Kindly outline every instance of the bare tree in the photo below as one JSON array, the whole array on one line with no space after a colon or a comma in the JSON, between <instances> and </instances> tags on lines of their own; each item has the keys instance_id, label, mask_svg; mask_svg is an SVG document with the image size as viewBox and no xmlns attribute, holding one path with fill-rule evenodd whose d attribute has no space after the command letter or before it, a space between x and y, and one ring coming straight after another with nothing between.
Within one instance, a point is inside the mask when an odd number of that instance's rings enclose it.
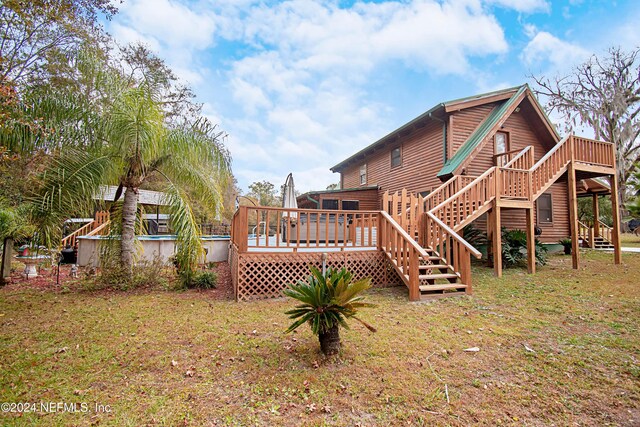
<instances>
[{"instance_id":1,"label":"bare tree","mask_svg":"<svg viewBox=\"0 0 640 427\"><path fill-rule=\"evenodd\" d=\"M618 198L622 207L627 200L628 195L627 188L631 177L638 167L640 159L640 142L638 138L640 134L640 64L636 61L640 52L640 47L627 53L619 48L610 48L604 59L594 55L584 63L577 66L569 75L550 78L543 76L531 76L536 84L533 91L547 100L547 110L562 115L569 132L579 125L589 126L594 132L596 138L615 143L617 152L617 179L619 190Z\"/></svg>"}]
</instances>

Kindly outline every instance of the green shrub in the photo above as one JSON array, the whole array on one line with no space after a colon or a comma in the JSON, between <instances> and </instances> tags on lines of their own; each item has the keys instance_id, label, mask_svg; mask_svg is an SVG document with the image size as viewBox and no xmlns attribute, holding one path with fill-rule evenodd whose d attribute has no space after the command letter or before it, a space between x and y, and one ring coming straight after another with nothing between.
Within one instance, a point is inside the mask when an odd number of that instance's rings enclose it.
<instances>
[{"instance_id":1,"label":"green shrub","mask_svg":"<svg viewBox=\"0 0 640 427\"><path fill-rule=\"evenodd\" d=\"M504 267L509 267L518 266L526 263L527 240L525 231L519 230L508 230L504 228L502 230L502 261ZM545 265L547 261L547 248L537 239L535 239L535 251L536 263L539 265Z\"/></svg>"},{"instance_id":2,"label":"green shrub","mask_svg":"<svg viewBox=\"0 0 640 427\"><path fill-rule=\"evenodd\" d=\"M192 281L192 287L200 289L211 289L216 288L218 278L216 273L212 271L203 271L201 272L197 272L194 277Z\"/></svg>"},{"instance_id":3,"label":"green shrub","mask_svg":"<svg viewBox=\"0 0 640 427\"><path fill-rule=\"evenodd\" d=\"M193 271L186 270L178 272L180 284L176 286L176 290L185 289L212 289L216 288L218 278L216 273L212 271Z\"/></svg>"}]
</instances>

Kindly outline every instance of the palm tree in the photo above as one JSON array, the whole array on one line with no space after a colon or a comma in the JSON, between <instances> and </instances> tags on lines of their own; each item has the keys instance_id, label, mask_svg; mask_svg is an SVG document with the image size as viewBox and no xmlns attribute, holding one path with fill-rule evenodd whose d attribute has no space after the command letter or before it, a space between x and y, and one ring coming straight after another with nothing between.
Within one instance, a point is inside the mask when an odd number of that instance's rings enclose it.
<instances>
[{"instance_id":1,"label":"palm tree","mask_svg":"<svg viewBox=\"0 0 640 427\"><path fill-rule=\"evenodd\" d=\"M353 318L361 323L372 332L377 331L372 326L356 317L359 308L366 307L373 307L374 305L361 301L365 298L357 295L371 287L371 278L366 278L356 281L352 281L352 274L345 269L335 270L329 267L324 273L311 265L311 273L307 282L299 281L296 285L291 285L282 292L286 295L303 303L286 312L291 319L297 319L285 332L291 332L303 324L308 322L314 334L318 336L322 352L326 355L338 354L340 347L339 326L349 329L346 319Z\"/></svg>"},{"instance_id":2,"label":"palm tree","mask_svg":"<svg viewBox=\"0 0 640 427\"><path fill-rule=\"evenodd\" d=\"M192 272L201 249L197 224L190 206L195 194L202 204L215 211L222 209L223 191L230 173L230 158L220 140L220 133L209 121L202 119L193 124L166 124L160 101L151 88L142 84L137 87L127 87L119 93L105 111L99 125L91 130L92 137L99 142L80 148L66 148L57 152L51 165L42 177L42 187L36 212L43 231L52 236L61 220L71 212L81 210L90 211L95 203L94 197L102 185L117 185L116 200L123 194L119 226L114 228L120 231L120 261L125 272L131 277L134 262L136 225L139 189L151 180L160 178L161 191L166 192L174 230L178 237L177 258L183 270Z\"/></svg>"}]
</instances>

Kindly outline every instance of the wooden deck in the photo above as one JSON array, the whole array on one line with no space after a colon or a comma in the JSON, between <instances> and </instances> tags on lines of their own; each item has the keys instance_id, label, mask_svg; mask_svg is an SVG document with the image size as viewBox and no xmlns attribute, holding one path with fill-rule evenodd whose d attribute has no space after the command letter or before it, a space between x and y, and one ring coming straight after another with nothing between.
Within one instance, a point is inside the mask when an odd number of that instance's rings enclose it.
<instances>
[{"instance_id":1,"label":"wooden deck","mask_svg":"<svg viewBox=\"0 0 640 427\"><path fill-rule=\"evenodd\" d=\"M383 211L353 211L241 206L233 218L231 259L233 280L238 300L279 296L285 285L306 278L310 264L320 267L324 259L326 264L351 269L356 277L371 276L377 286L402 283L407 286L410 300L472 293L470 256L480 257L480 253L463 239L461 230L484 214L488 214L488 232L496 275L502 274L500 209L505 208L525 209L528 247L528 272L535 273L534 236L534 202L563 175L567 174L574 269L579 263L578 240L580 236L577 219L576 170L586 175L611 177L611 191L615 196L615 148L613 144L568 135L535 163L533 146L504 154L498 164L476 177L456 175L423 198L403 190L394 194L385 193L382 200ZM614 261L620 264L620 254L617 198L613 196L614 226L610 231L602 228L614 247Z\"/></svg>"}]
</instances>

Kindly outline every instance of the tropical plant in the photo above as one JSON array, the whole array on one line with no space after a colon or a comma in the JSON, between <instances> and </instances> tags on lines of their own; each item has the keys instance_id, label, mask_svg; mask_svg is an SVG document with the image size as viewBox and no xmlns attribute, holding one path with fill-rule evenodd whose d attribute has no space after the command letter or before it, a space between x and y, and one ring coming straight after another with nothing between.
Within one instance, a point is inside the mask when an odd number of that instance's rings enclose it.
<instances>
[{"instance_id":1,"label":"tropical plant","mask_svg":"<svg viewBox=\"0 0 640 427\"><path fill-rule=\"evenodd\" d=\"M310 265L311 273L306 281L300 281L296 284L291 284L282 293L303 303L284 313L296 321L285 332L291 332L303 324L308 322L313 333L318 336L322 352L326 355L338 354L340 347L339 326L349 329L346 319L352 318L358 321L371 331L376 332L375 328L355 316L359 309L365 307L374 307L373 304L363 302L364 297L358 295L371 287L371 278L364 278L356 281L352 281L352 274L343 268L339 270L328 267L325 273Z\"/></svg>"},{"instance_id":2,"label":"tropical plant","mask_svg":"<svg viewBox=\"0 0 640 427\"><path fill-rule=\"evenodd\" d=\"M195 270L197 259L201 251L198 228L191 206L194 195L214 212L222 208L222 194L230 169L229 155L220 141L220 132L206 120L202 119L191 125L165 123L160 101L151 88L142 83L138 86L125 88L118 94L104 116L102 124L92 129L95 140L102 142L82 149L67 148L59 153L42 177L42 192L38 200L38 207L42 229L51 235L58 230L58 225L69 212L80 209L90 211L95 204L95 195L99 194L103 185L118 185L114 202L123 197L121 212L120 262L131 279L134 261L135 247L135 229L139 190L152 178L160 178L156 186L165 193L173 227L178 239L176 253L181 269L191 272Z\"/></svg>"},{"instance_id":3,"label":"tropical plant","mask_svg":"<svg viewBox=\"0 0 640 427\"><path fill-rule=\"evenodd\" d=\"M471 223L463 228L463 232L462 235L465 240L471 245L477 248L477 247L482 246L487 244L487 237L486 233L481 230L477 228Z\"/></svg>"},{"instance_id":4,"label":"tropical plant","mask_svg":"<svg viewBox=\"0 0 640 427\"><path fill-rule=\"evenodd\" d=\"M520 265L526 261L527 241L526 233L521 230L507 230L506 228L502 228L502 262L505 267L511 267ZM547 248L537 239L535 239L535 253L536 263L539 265L545 265L547 261Z\"/></svg>"},{"instance_id":5,"label":"tropical plant","mask_svg":"<svg viewBox=\"0 0 640 427\"><path fill-rule=\"evenodd\" d=\"M569 255L571 254L572 246L572 242L571 238L567 238L560 239L558 243L562 245L564 249L564 253L567 255Z\"/></svg>"}]
</instances>

